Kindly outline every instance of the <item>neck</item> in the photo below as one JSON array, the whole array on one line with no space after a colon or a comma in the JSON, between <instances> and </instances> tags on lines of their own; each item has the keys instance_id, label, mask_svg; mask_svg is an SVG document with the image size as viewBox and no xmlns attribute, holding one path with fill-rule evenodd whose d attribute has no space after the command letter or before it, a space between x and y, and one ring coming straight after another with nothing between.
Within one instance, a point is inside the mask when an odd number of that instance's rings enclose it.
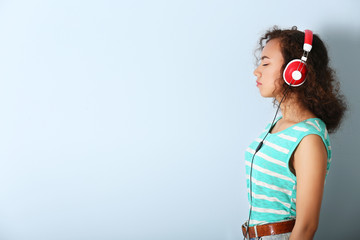
<instances>
[{"instance_id":1,"label":"neck","mask_svg":"<svg viewBox=\"0 0 360 240\"><path fill-rule=\"evenodd\" d=\"M315 118L316 116L309 110L300 103L297 98L291 95L288 95L286 99L281 103L280 108L283 117L282 118L283 120L291 122L295 122L297 123L305 120L309 118ZM281 98L276 98L279 103L280 103Z\"/></svg>"}]
</instances>

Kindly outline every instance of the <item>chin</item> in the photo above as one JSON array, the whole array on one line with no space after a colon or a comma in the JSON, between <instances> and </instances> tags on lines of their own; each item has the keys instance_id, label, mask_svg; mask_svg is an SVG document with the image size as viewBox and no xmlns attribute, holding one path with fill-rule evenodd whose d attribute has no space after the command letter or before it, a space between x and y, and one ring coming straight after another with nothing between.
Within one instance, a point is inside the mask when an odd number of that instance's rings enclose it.
<instances>
[{"instance_id":1,"label":"chin","mask_svg":"<svg viewBox=\"0 0 360 240\"><path fill-rule=\"evenodd\" d=\"M277 90L275 93L275 89L259 89L260 91L260 95L265 98L275 98ZM268 91L265 91L266 90Z\"/></svg>"},{"instance_id":2,"label":"chin","mask_svg":"<svg viewBox=\"0 0 360 240\"><path fill-rule=\"evenodd\" d=\"M260 95L265 98L273 98L274 97L273 94L265 93L260 91Z\"/></svg>"}]
</instances>

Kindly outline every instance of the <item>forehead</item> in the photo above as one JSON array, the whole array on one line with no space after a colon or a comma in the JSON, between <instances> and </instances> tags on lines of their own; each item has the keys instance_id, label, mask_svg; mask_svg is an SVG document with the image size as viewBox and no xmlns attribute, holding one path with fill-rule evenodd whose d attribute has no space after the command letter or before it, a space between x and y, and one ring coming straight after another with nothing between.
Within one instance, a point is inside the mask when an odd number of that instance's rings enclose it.
<instances>
[{"instance_id":1,"label":"forehead","mask_svg":"<svg viewBox=\"0 0 360 240\"><path fill-rule=\"evenodd\" d=\"M273 39L268 42L267 42L262 51L262 57L265 56L269 57L271 59L279 60L283 60L283 59L281 51L280 40L278 39Z\"/></svg>"}]
</instances>

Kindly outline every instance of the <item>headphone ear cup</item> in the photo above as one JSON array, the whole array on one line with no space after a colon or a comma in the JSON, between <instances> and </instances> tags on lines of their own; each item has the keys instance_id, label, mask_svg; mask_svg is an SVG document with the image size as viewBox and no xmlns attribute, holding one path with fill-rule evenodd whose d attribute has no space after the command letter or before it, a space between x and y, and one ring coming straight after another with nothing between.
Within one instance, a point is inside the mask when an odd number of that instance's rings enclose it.
<instances>
[{"instance_id":1,"label":"headphone ear cup","mask_svg":"<svg viewBox=\"0 0 360 240\"><path fill-rule=\"evenodd\" d=\"M305 81L307 70L305 62L304 62L299 59L295 59L291 61L290 61L285 68L284 72L283 73L283 78L285 82L289 85L296 87L302 85Z\"/></svg>"}]
</instances>

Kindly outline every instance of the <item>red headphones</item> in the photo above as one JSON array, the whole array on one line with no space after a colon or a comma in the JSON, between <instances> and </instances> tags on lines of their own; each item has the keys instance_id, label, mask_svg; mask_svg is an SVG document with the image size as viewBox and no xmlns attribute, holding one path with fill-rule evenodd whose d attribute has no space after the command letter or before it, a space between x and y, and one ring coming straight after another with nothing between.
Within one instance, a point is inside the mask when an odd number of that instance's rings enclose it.
<instances>
[{"instance_id":1,"label":"red headphones","mask_svg":"<svg viewBox=\"0 0 360 240\"><path fill-rule=\"evenodd\" d=\"M295 59L289 62L285 68L284 72L283 73L283 78L284 80L288 85L296 87L301 85L305 82L306 78L307 69L306 67L306 63L308 55L312 48L313 34L311 30L305 30L305 36L303 48L304 52L302 57L300 58L302 59Z\"/></svg>"}]
</instances>

